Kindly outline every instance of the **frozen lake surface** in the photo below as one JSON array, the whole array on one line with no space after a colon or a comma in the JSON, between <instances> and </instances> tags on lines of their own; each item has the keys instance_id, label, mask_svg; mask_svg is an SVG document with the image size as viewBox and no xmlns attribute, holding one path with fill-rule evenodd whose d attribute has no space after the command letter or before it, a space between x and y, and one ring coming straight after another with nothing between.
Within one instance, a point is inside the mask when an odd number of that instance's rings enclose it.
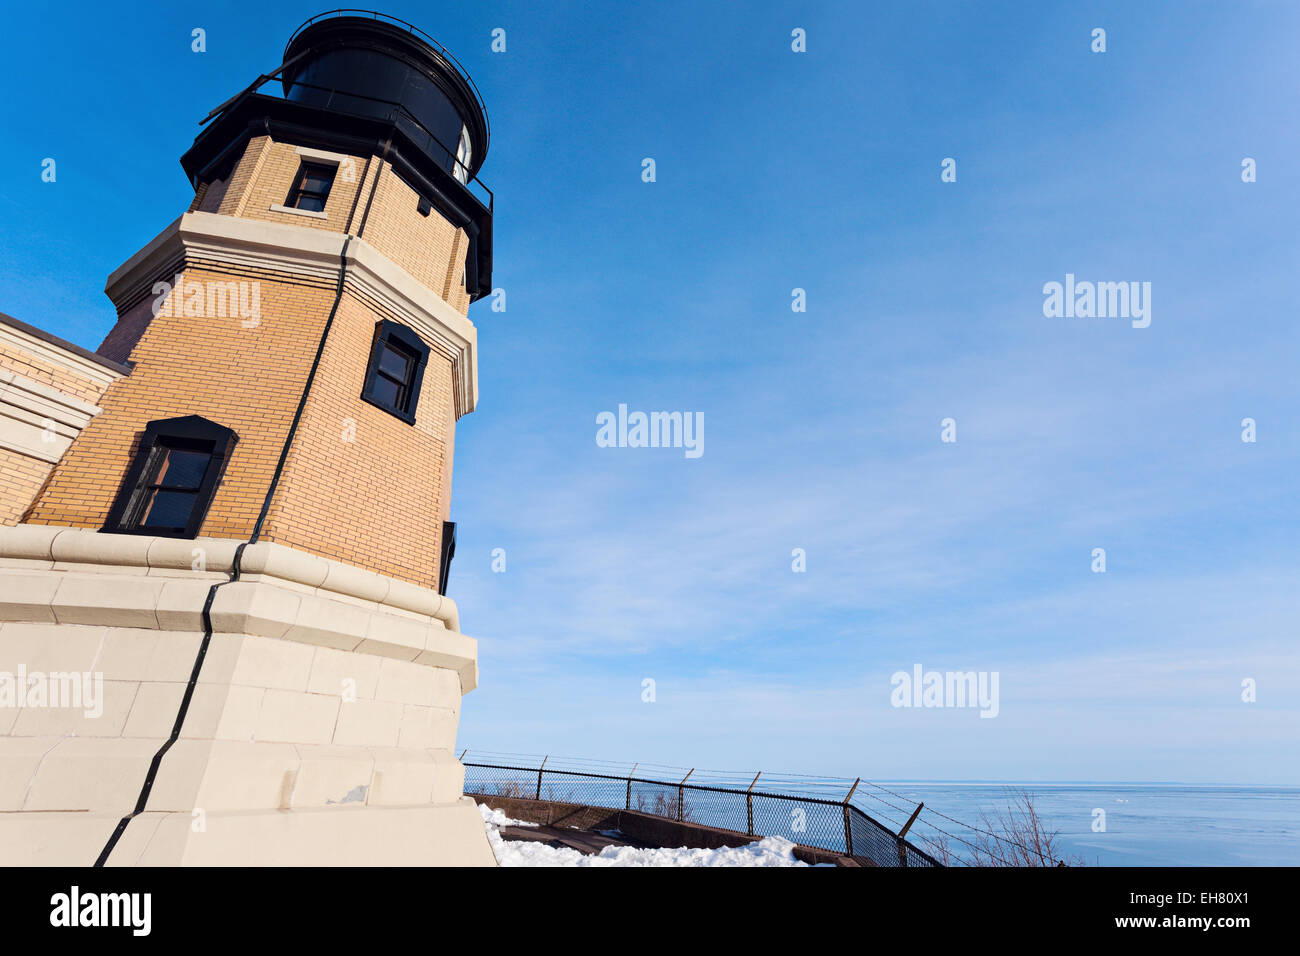
<instances>
[{"instance_id":1,"label":"frozen lake surface","mask_svg":"<svg viewBox=\"0 0 1300 956\"><path fill-rule=\"evenodd\" d=\"M1059 830L1063 852L1081 857L1089 865L1120 866L1167 865L1300 865L1300 789L1156 784L1065 784L882 783L885 788L967 823L978 824L981 808L991 813L1007 804L1008 787L1032 793L1039 814L1051 829ZM952 822L926 814L922 816L957 836L970 835ZM1096 809L1105 810L1105 832L1093 832ZM870 812L877 801L865 800L860 805ZM879 809L897 817L894 809L880 804ZM880 793L881 797L897 804L893 795Z\"/></svg>"}]
</instances>

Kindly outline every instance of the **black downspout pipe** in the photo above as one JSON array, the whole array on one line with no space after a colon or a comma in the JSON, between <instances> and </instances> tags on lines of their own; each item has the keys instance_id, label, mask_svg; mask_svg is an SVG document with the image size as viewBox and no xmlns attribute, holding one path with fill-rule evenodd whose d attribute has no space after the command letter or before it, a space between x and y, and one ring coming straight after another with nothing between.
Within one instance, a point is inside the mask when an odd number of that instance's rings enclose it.
<instances>
[{"instance_id":1,"label":"black downspout pipe","mask_svg":"<svg viewBox=\"0 0 1300 956\"><path fill-rule=\"evenodd\" d=\"M262 532L274 494L277 489L313 383L319 368L324 349L343 294L347 252L352 236L347 234L343 245L334 301L321 335L305 385L285 440L250 539L248 543L257 543Z\"/></svg>"},{"instance_id":2,"label":"black downspout pipe","mask_svg":"<svg viewBox=\"0 0 1300 956\"><path fill-rule=\"evenodd\" d=\"M241 560L245 548L259 540L269 509L321 361L324 349L343 294L347 263L347 250L353 236L346 237L340 253L340 261L334 300L319 341L309 374L279 457L275 471L250 538L237 547L229 580L211 585L202 610L203 637L170 734L153 756L134 809L121 819L94 863L94 868L104 867L132 819L145 811L163 757L179 738L213 634L213 627L210 612L218 589L239 580ZM373 200L383 162L382 158L361 223L363 229ZM389 147L386 143L384 151L385 158Z\"/></svg>"},{"instance_id":3,"label":"black downspout pipe","mask_svg":"<svg viewBox=\"0 0 1300 956\"><path fill-rule=\"evenodd\" d=\"M97 868L103 867L131 821L145 810L163 758L179 737L190 706L204 660L213 635L213 628L210 613L217 592L220 588L239 580L242 555L249 542L240 543L236 550L229 580L211 585L202 609L203 637L170 734L157 751L151 761L134 809L121 819L93 864Z\"/></svg>"},{"instance_id":4,"label":"black downspout pipe","mask_svg":"<svg viewBox=\"0 0 1300 956\"><path fill-rule=\"evenodd\" d=\"M277 489L310 392L318 371L321 359L343 294L347 263L347 251L353 236L348 234L342 247L334 300L322 332L303 392L294 415L249 543L256 543L260 538L274 494ZM391 133L382 152L370 193L357 230L357 238L362 235L369 215L386 158L391 147Z\"/></svg>"}]
</instances>

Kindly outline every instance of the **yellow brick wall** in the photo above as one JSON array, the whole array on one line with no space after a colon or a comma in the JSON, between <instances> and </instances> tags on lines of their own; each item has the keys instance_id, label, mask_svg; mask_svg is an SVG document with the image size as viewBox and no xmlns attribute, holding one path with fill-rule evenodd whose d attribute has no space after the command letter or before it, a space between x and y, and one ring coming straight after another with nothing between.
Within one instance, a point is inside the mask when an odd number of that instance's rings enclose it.
<instances>
[{"instance_id":1,"label":"yellow brick wall","mask_svg":"<svg viewBox=\"0 0 1300 956\"><path fill-rule=\"evenodd\" d=\"M106 517L145 425L150 420L197 414L233 429L240 438L201 533L208 536L241 538L251 535L333 299L333 286L262 278L245 271L237 274L211 269L186 268L183 281L260 281L261 320L255 328L244 328L239 316L198 318L158 315L145 329L129 352L133 373L112 384L99 402L103 410L72 444L27 518L31 523L99 527Z\"/></svg>"},{"instance_id":2,"label":"yellow brick wall","mask_svg":"<svg viewBox=\"0 0 1300 956\"><path fill-rule=\"evenodd\" d=\"M104 389L103 384L73 371L55 365L10 344L0 341L0 368L56 389L64 393L91 403L97 403Z\"/></svg>"},{"instance_id":3,"label":"yellow brick wall","mask_svg":"<svg viewBox=\"0 0 1300 956\"><path fill-rule=\"evenodd\" d=\"M229 179L224 180L215 180L201 186L190 209L199 211L217 213L219 209L229 183Z\"/></svg>"},{"instance_id":4,"label":"yellow brick wall","mask_svg":"<svg viewBox=\"0 0 1300 956\"><path fill-rule=\"evenodd\" d=\"M467 244L463 231L454 227L434 209L425 217L418 212L418 194L397 175L389 164L385 164L368 218L361 237L464 314L468 311L468 296L464 294L464 257ZM458 298L448 294L458 285L462 294Z\"/></svg>"},{"instance_id":5,"label":"yellow brick wall","mask_svg":"<svg viewBox=\"0 0 1300 956\"><path fill-rule=\"evenodd\" d=\"M418 194L395 173L390 163L380 164L378 157L353 156L350 163L341 164L326 202L326 219L271 210L271 205L284 205L303 159L292 144L275 142L263 135L251 139L228 181L211 183L198 208L220 214L322 230L357 234L456 308L462 314L468 313L469 297L464 287L464 262L468 241L463 230L455 228L435 211L424 217L418 212ZM371 208L362 228L367 206Z\"/></svg>"},{"instance_id":6,"label":"yellow brick wall","mask_svg":"<svg viewBox=\"0 0 1300 956\"><path fill-rule=\"evenodd\" d=\"M20 522L24 513L43 484L53 467L50 463L5 449L0 449L0 525L9 526Z\"/></svg>"},{"instance_id":7,"label":"yellow brick wall","mask_svg":"<svg viewBox=\"0 0 1300 956\"><path fill-rule=\"evenodd\" d=\"M325 218L274 211L271 206L285 204L302 162L311 159L300 155L292 144L275 142L266 137L257 137L250 141L218 206L219 214L336 232L346 232L359 198L364 202L361 190L366 164L366 157L352 157L350 163L340 165L326 201Z\"/></svg>"},{"instance_id":8,"label":"yellow brick wall","mask_svg":"<svg viewBox=\"0 0 1300 956\"><path fill-rule=\"evenodd\" d=\"M155 299L151 294L140 301L119 316L117 322L109 332L96 351L100 355L120 364L129 363L132 350L153 319L153 308ZM174 274L166 276L159 276L159 280L170 283L174 282Z\"/></svg>"},{"instance_id":9,"label":"yellow brick wall","mask_svg":"<svg viewBox=\"0 0 1300 956\"><path fill-rule=\"evenodd\" d=\"M376 323L382 317L372 308L346 293L340 305L290 456L267 521L264 538L433 588L437 583L441 523L446 514L445 475L449 477L452 404L450 362L436 353L429 354L413 426L360 398Z\"/></svg>"},{"instance_id":10,"label":"yellow brick wall","mask_svg":"<svg viewBox=\"0 0 1300 956\"><path fill-rule=\"evenodd\" d=\"M103 408L58 465L25 519L34 523L101 527L148 420L198 414L233 429L240 437L200 535L248 539L262 505L334 298L333 279L308 280L285 273L234 272L214 263L189 261L182 272L183 282L259 281L262 319L256 329L243 328L239 316L196 318L153 314L152 296L125 311L100 348L100 355L135 365L131 375L113 384L98 402ZM442 521L448 516L454 424L451 363L435 351L430 353L413 426L360 399L376 322L383 317L376 302L360 299L345 290L261 537L426 586L436 586ZM293 146L263 136L252 139L226 181L208 184L196 207L222 214L341 232L358 229L375 178L379 181L362 238L464 314L469 310L463 281L466 236L435 212L420 216L415 192L376 158L354 157L353 175L336 175L323 219L274 212L268 207L285 201L302 159Z\"/></svg>"},{"instance_id":11,"label":"yellow brick wall","mask_svg":"<svg viewBox=\"0 0 1300 956\"><path fill-rule=\"evenodd\" d=\"M53 388L67 395L92 403L98 403L104 390L104 383L77 372L49 362L14 343L0 340L0 369ZM20 521L52 470L52 463L9 449L0 449L0 525L13 525Z\"/></svg>"},{"instance_id":12,"label":"yellow brick wall","mask_svg":"<svg viewBox=\"0 0 1300 956\"><path fill-rule=\"evenodd\" d=\"M260 283L261 319L257 328L244 329L238 316L200 318L159 315L148 324L126 356L135 366L131 375L113 384L99 402L104 412L90 423L63 458L25 520L32 523L97 528L103 525L148 420L198 414L233 429L240 437L200 535L244 539L250 536L263 503L333 300L333 284L304 285L298 280L259 278L242 271L236 278ZM453 423L451 362L432 351L426 367L413 426L360 399L376 323L385 315L345 291L266 523L262 538L427 586L436 586L442 521L447 516ZM183 282L227 281L233 274L213 269L186 268Z\"/></svg>"},{"instance_id":13,"label":"yellow brick wall","mask_svg":"<svg viewBox=\"0 0 1300 956\"><path fill-rule=\"evenodd\" d=\"M237 216L242 215L250 190L250 186L256 178L272 145L270 136L251 137L218 199L219 204L214 211L226 215Z\"/></svg>"}]
</instances>

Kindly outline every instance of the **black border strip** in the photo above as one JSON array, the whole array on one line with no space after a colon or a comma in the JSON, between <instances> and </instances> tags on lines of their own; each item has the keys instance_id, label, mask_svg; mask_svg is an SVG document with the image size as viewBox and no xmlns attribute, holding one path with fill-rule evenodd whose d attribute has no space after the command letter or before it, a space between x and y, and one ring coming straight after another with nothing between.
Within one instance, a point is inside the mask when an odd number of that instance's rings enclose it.
<instances>
[{"instance_id":1,"label":"black border strip","mask_svg":"<svg viewBox=\"0 0 1300 956\"><path fill-rule=\"evenodd\" d=\"M341 250L335 297L321 335L309 374L288 432L249 543L258 542L284 468L322 358L325 347L343 295L347 264L347 250L354 235L347 233ZM392 139L391 134L384 145L375 177L356 235L360 237L365 227Z\"/></svg>"},{"instance_id":2,"label":"black border strip","mask_svg":"<svg viewBox=\"0 0 1300 956\"><path fill-rule=\"evenodd\" d=\"M315 378L317 374L325 346L343 294L346 269L346 255L352 236L348 234L341 250L341 259L334 301L320 338L310 371L284 443L273 475L252 533L248 543L258 543L274 494L277 489Z\"/></svg>"},{"instance_id":3,"label":"black border strip","mask_svg":"<svg viewBox=\"0 0 1300 956\"><path fill-rule=\"evenodd\" d=\"M249 542L241 542L237 548L229 580L211 585L202 610L204 633L171 733L153 757L134 809L120 820L93 865L96 869L103 867L131 821L145 810L163 757L178 739L194 693L199 675L213 634L213 628L210 613L217 592L221 587L239 580L242 555Z\"/></svg>"},{"instance_id":4,"label":"black border strip","mask_svg":"<svg viewBox=\"0 0 1300 956\"><path fill-rule=\"evenodd\" d=\"M210 613L217 592L221 587L239 580L242 557L245 548L258 541L322 358L324 349L343 294L347 263L347 251L353 235L347 234L341 251L335 298L321 335L310 371L251 537L237 548L230 579L213 585L209 590L202 611L204 634L172 730L152 759L134 809L121 819L92 866L103 868L131 821L145 810L163 757L178 739L190 706L195 688L213 635L213 628ZM362 226L369 212L368 202ZM372 186L371 200L375 191Z\"/></svg>"}]
</instances>

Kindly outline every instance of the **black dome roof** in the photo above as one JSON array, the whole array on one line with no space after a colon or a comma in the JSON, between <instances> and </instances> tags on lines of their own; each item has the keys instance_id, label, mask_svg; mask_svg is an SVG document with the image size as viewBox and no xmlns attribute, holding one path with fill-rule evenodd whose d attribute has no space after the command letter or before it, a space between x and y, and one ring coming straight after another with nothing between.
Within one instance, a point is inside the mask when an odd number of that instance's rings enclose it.
<instances>
[{"instance_id":1,"label":"black dome roof","mask_svg":"<svg viewBox=\"0 0 1300 956\"><path fill-rule=\"evenodd\" d=\"M411 129L413 140L430 139L429 150L441 160L454 159L463 127L469 138L468 178L475 176L487 155L490 135L487 114L475 85L451 53L412 24L371 11L339 10L310 19L291 36L284 53L285 70L281 78L286 98L357 114L394 119Z\"/></svg>"}]
</instances>

